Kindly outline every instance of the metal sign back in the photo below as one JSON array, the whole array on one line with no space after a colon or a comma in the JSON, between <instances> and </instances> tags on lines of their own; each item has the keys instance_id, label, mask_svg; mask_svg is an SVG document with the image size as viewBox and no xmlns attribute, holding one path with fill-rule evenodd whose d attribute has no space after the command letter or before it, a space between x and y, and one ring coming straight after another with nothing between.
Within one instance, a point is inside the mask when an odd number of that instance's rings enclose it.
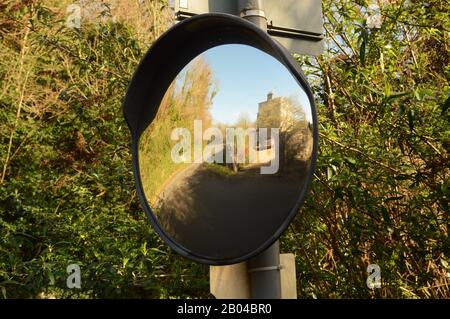
<instances>
[{"instance_id":1,"label":"metal sign back","mask_svg":"<svg viewBox=\"0 0 450 319\"><path fill-rule=\"evenodd\" d=\"M317 56L323 52L323 32L322 9L320 0L264 0L263 5L268 24L267 28L269 34L291 52L296 53ZM225 13L239 16L238 1L226 0L172 0L171 5L178 20L183 20L198 14L211 13Z\"/></svg>"},{"instance_id":2,"label":"metal sign back","mask_svg":"<svg viewBox=\"0 0 450 319\"><path fill-rule=\"evenodd\" d=\"M224 13L236 15L238 10L237 2L232 0L172 0L171 3L172 7L174 10L178 19L181 20L198 14L211 13Z\"/></svg>"}]
</instances>

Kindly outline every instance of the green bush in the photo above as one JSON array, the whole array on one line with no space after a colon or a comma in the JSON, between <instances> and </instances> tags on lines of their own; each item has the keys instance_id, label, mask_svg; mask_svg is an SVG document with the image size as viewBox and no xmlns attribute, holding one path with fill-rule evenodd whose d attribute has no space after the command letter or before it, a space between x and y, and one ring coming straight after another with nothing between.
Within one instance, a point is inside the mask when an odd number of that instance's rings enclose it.
<instances>
[{"instance_id":1,"label":"green bush","mask_svg":"<svg viewBox=\"0 0 450 319\"><path fill-rule=\"evenodd\" d=\"M64 15L36 1L1 0L0 7L0 291L3 298L90 298L94 297L155 298L209 297L208 267L182 259L160 241L149 225L137 199L131 167L130 138L121 110L121 102L132 74L148 46L129 24L118 21L99 24L83 24L81 31L66 29ZM326 53L318 58L297 57L311 81L318 103L320 123L320 154L312 189L296 220L281 239L283 251L296 253L299 297L307 298L379 297L390 298L449 298L449 174L450 120L449 13L446 1L386 1L382 8L382 26L368 29L365 14L369 1L353 0L323 0L326 34ZM73 263L81 265L82 290L66 289L66 267ZM380 264L383 283L382 289L370 290L366 286L368 264Z\"/></svg>"},{"instance_id":2,"label":"green bush","mask_svg":"<svg viewBox=\"0 0 450 319\"><path fill-rule=\"evenodd\" d=\"M132 173L130 150L130 137L121 111L121 102L134 69L144 52L129 26L118 23L84 26L81 32L64 28L64 21L56 21L57 16L42 5L11 7L0 14L0 25L5 26L7 21L14 21L13 30L2 31L0 72L2 83L0 122L0 154L2 165L8 159L0 190L0 288L4 298L31 297L123 297L152 298L169 297L208 296L207 267L191 263L177 256L162 243L151 229L137 200ZM82 275L82 290L66 289L66 267L73 263L80 264ZM8 148L10 137L13 147ZM22 108L17 118L18 106Z\"/></svg>"},{"instance_id":3,"label":"green bush","mask_svg":"<svg viewBox=\"0 0 450 319\"><path fill-rule=\"evenodd\" d=\"M323 1L327 48L324 55L315 59L299 58L309 75L319 106L320 153L313 187L291 230L283 239L285 249L297 252L297 268L299 272L299 292L301 296L334 297L449 298L449 198L450 86L450 52L448 48L450 24L448 5L438 0L424 2L385 1L381 8L381 24L379 28L371 28L367 26L365 13L371 1L327 1ZM371 263L381 266L382 289L371 290L366 288L367 268Z\"/></svg>"}]
</instances>

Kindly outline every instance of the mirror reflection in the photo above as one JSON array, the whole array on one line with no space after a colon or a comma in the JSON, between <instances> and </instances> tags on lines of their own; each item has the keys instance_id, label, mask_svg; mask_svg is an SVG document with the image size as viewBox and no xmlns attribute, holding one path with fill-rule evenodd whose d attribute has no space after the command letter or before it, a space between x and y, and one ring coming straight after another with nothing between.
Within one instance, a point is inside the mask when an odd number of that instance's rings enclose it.
<instances>
[{"instance_id":1,"label":"mirror reflection","mask_svg":"<svg viewBox=\"0 0 450 319\"><path fill-rule=\"evenodd\" d=\"M270 55L249 46L233 44L215 47L203 53L187 65L179 74L168 89L161 103L157 116L142 135L139 142L139 162L141 178L146 198L162 229L175 241L193 254L210 259L228 259L237 258L252 252L273 236L290 214L306 184L305 180L311 161L313 142L312 110L306 93L286 68Z\"/></svg>"}]
</instances>

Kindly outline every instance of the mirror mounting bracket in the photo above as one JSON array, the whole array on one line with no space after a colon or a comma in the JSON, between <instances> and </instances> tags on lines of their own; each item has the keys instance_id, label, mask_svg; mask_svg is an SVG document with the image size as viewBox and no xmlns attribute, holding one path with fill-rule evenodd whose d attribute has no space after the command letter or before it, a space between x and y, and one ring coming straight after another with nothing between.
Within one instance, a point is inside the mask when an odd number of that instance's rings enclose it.
<instances>
[{"instance_id":1,"label":"mirror mounting bracket","mask_svg":"<svg viewBox=\"0 0 450 319\"><path fill-rule=\"evenodd\" d=\"M253 23L263 30L263 31L267 32L267 19L262 2L262 0L238 0L238 10L241 18L243 18Z\"/></svg>"}]
</instances>

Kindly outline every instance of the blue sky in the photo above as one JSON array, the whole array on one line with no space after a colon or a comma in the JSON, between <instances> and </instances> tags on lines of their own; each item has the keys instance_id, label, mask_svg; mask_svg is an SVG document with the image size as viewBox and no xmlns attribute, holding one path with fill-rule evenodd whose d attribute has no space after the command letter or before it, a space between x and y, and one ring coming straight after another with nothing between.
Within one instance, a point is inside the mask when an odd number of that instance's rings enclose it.
<instances>
[{"instance_id":1,"label":"blue sky","mask_svg":"<svg viewBox=\"0 0 450 319\"><path fill-rule=\"evenodd\" d=\"M233 45L224 45L213 48L203 53L203 57L207 60L213 70L214 77L218 84L219 90L213 102L211 112L214 121L218 121L230 124L237 120L239 114L247 113L252 121L256 121L256 115L258 111L258 103L265 101L269 92L273 92L275 97L281 96L288 97L295 96L304 107L310 106L306 95L297 82L282 64L269 55L257 49L244 45L231 44ZM309 107L305 110L310 121L311 119Z\"/></svg>"}]
</instances>

